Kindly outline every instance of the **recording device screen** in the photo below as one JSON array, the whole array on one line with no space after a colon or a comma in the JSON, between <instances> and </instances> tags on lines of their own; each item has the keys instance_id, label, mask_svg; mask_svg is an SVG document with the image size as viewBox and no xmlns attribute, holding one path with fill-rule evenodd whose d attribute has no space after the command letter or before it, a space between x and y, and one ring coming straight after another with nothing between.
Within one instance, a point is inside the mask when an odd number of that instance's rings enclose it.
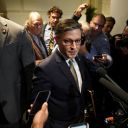
<instances>
[{"instance_id":1,"label":"recording device screen","mask_svg":"<svg viewBox=\"0 0 128 128\"><path fill-rule=\"evenodd\" d=\"M93 57L93 61L94 60L102 59L103 56L101 55L96 55Z\"/></svg>"},{"instance_id":2,"label":"recording device screen","mask_svg":"<svg viewBox=\"0 0 128 128\"><path fill-rule=\"evenodd\" d=\"M73 124L68 127L69 128L89 128L89 124L87 123L76 123L78 124Z\"/></svg>"},{"instance_id":3,"label":"recording device screen","mask_svg":"<svg viewBox=\"0 0 128 128\"><path fill-rule=\"evenodd\" d=\"M30 113L31 116L35 115L41 108L43 103L46 102L48 102L51 92L52 91L46 90L44 91L42 91L38 92L38 93L33 103L33 106Z\"/></svg>"}]
</instances>

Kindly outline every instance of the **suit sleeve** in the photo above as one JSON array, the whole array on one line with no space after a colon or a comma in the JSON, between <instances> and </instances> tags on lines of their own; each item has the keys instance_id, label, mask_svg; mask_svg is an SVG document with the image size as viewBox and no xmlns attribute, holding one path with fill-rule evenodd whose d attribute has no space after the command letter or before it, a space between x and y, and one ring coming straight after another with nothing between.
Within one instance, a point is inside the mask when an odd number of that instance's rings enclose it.
<instances>
[{"instance_id":1,"label":"suit sleeve","mask_svg":"<svg viewBox=\"0 0 128 128\"><path fill-rule=\"evenodd\" d=\"M32 79L35 66L35 60L33 51L32 47L31 42L29 39L28 35L27 35L26 31L23 31L23 32L20 37L19 36L21 43L20 41L20 45L19 56L20 60L23 70L22 69L23 73L22 71L23 75L23 79L24 85L22 88L22 92L24 96L25 94L26 98L26 102L28 102L25 104L29 104L28 103L30 99L30 94L32 86Z\"/></svg>"},{"instance_id":2,"label":"suit sleeve","mask_svg":"<svg viewBox=\"0 0 128 128\"><path fill-rule=\"evenodd\" d=\"M20 39L20 57L23 67L25 67L32 63L34 63L35 59L35 58L32 46L31 40L30 40L28 35L26 31L25 30L21 33L23 34L19 37Z\"/></svg>"},{"instance_id":3,"label":"suit sleeve","mask_svg":"<svg viewBox=\"0 0 128 128\"><path fill-rule=\"evenodd\" d=\"M31 100L33 101L39 91L47 90L51 90L52 86L48 76L40 67L36 67L34 72L33 83L32 93Z\"/></svg>"},{"instance_id":4,"label":"suit sleeve","mask_svg":"<svg viewBox=\"0 0 128 128\"><path fill-rule=\"evenodd\" d=\"M73 13L72 19L73 19L78 22L78 20L79 20L81 16L77 16L74 14Z\"/></svg>"}]
</instances>

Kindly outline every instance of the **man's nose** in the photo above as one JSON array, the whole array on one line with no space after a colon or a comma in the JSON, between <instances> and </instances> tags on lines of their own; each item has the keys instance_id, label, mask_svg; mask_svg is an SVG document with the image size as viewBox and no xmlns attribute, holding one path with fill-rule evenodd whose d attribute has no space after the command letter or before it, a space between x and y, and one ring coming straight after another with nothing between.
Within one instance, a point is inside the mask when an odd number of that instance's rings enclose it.
<instances>
[{"instance_id":1,"label":"man's nose","mask_svg":"<svg viewBox=\"0 0 128 128\"><path fill-rule=\"evenodd\" d=\"M71 45L72 48L76 48L77 46L75 41L73 41Z\"/></svg>"},{"instance_id":2,"label":"man's nose","mask_svg":"<svg viewBox=\"0 0 128 128\"><path fill-rule=\"evenodd\" d=\"M99 29L99 25L96 25L95 29L97 29L95 30Z\"/></svg>"},{"instance_id":3,"label":"man's nose","mask_svg":"<svg viewBox=\"0 0 128 128\"><path fill-rule=\"evenodd\" d=\"M55 18L54 21L58 22L60 20L57 18Z\"/></svg>"}]
</instances>

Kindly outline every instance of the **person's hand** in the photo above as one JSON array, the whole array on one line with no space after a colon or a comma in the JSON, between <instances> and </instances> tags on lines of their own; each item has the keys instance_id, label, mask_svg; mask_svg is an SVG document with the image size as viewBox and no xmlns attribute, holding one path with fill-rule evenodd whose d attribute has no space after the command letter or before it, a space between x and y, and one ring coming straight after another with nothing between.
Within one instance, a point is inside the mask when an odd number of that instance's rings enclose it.
<instances>
[{"instance_id":1,"label":"person's hand","mask_svg":"<svg viewBox=\"0 0 128 128\"><path fill-rule=\"evenodd\" d=\"M31 128L43 128L44 125L47 120L48 116L48 104L46 101L42 106L42 107L36 114L33 119L32 125Z\"/></svg>"},{"instance_id":2,"label":"person's hand","mask_svg":"<svg viewBox=\"0 0 128 128\"><path fill-rule=\"evenodd\" d=\"M36 60L35 62L35 65L39 65L43 60L44 59L40 60Z\"/></svg>"},{"instance_id":3,"label":"person's hand","mask_svg":"<svg viewBox=\"0 0 128 128\"><path fill-rule=\"evenodd\" d=\"M107 54L102 54L102 58L100 59L104 62L102 63L106 63L108 61L107 56Z\"/></svg>"},{"instance_id":4,"label":"person's hand","mask_svg":"<svg viewBox=\"0 0 128 128\"><path fill-rule=\"evenodd\" d=\"M109 68L112 64L113 61L111 56L108 54L104 53L100 55L102 56L93 61L93 63L98 64L101 66L103 66L105 68Z\"/></svg>"},{"instance_id":5,"label":"person's hand","mask_svg":"<svg viewBox=\"0 0 128 128\"><path fill-rule=\"evenodd\" d=\"M81 12L85 9L88 8L89 5L86 3L82 3L84 4L79 5L77 9L75 10L74 15L79 16L81 16Z\"/></svg>"}]
</instances>

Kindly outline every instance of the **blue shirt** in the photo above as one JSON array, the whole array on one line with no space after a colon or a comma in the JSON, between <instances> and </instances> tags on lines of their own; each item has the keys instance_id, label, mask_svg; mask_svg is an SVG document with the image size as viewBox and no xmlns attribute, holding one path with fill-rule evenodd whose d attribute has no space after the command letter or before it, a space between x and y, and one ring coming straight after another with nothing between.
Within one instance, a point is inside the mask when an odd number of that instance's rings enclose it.
<instances>
[{"instance_id":1,"label":"blue shirt","mask_svg":"<svg viewBox=\"0 0 128 128\"><path fill-rule=\"evenodd\" d=\"M108 61L109 61L107 65L105 66L109 67L112 63L112 59L110 55L110 46L109 41L107 37L104 33L100 33L97 37L90 41L92 42L90 42L91 44L90 52L87 52L85 55L86 59L90 60L91 61L93 66L91 67L94 69L95 69L100 66L102 65L99 63L95 63L94 64L93 59L95 55L99 55L106 54L107 56Z\"/></svg>"}]
</instances>

